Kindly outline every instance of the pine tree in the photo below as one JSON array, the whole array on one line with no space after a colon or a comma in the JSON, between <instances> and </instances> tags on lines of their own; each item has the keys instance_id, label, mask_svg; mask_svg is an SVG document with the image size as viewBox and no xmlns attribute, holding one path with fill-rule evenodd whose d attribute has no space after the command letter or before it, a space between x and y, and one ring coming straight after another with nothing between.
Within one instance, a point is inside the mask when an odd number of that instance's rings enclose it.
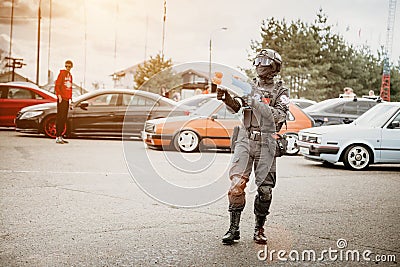
<instances>
[{"instance_id":1,"label":"pine tree","mask_svg":"<svg viewBox=\"0 0 400 267\"><path fill-rule=\"evenodd\" d=\"M319 101L329 98L336 98L342 93L344 87L351 87L358 96L366 95L369 90L374 90L375 94L379 95L383 66L383 49L374 55L368 46L355 47L346 43L343 37L333 31L333 26L328 23L328 17L321 8L317 13L315 21L310 25L299 20L288 23L284 20L279 21L274 18L270 18L263 21L261 27L261 41L251 40L249 60L253 60L255 55L262 49L269 48L278 52L282 57L283 65L280 73L280 77L290 89L291 98L306 98ZM396 66L391 67L391 101L399 100L400 94L400 60ZM247 74L254 75L254 70L245 70Z\"/></svg>"},{"instance_id":2,"label":"pine tree","mask_svg":"<svg viewBox=\"0 0 400 267\"><path fill-rule=\"evenodd\" d=\"M390 92L391 96L391 101L394 102L400 102L400 58L399 58L396 66L393 66L391 70L390 84L391 84Z\"/></svg>"}]
</instances>

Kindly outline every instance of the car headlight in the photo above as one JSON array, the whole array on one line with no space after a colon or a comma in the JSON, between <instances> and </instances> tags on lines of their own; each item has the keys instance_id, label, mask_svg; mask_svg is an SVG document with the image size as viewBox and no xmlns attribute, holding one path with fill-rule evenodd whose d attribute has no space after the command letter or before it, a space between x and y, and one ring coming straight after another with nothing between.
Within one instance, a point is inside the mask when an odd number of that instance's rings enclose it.
<instances>
[{"instance_id":1,"label":"car headlight","mask_svg":"<svg viewBox=\"0 0 400 267\"><path fill-rule=\"evenodd\" d=\"M27 119L39 116L39 115L43 114L43 111L28 111L30 112L26 112L21 115L20 119Z\"/></svg>"},{"instance_id":2,"label":"car headlight","mask_svg":"<svg viewBox=\"0 0 400 267\"><path fill-rule=\"evenodd\" d=\"M145 124L145 128L144 126L146 132L153 133L157 132L156 131L156 126L155 124L146 122Z\"/></svg>"},{"instance_id":3,"label":"car headlight","mask_svg":"<svg viewBox=\"0 0 400 267\"><path fill-rule=\"evenodd\" d=\"M320 144L322 143L322 137L320 136L318 136L316 140L317 143Z\"/></svg>"}]
</instances>

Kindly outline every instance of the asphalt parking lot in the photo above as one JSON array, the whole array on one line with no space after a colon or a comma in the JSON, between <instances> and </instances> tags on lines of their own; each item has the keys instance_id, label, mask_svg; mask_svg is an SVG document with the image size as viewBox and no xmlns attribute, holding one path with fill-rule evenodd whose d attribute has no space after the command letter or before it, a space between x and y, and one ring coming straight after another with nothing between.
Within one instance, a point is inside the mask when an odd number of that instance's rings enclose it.
<instances>
[{"instance_id":1,"label":"asphalt parking lot","mask_svg":"<svg viewBox=\"0 0 400 267\"><path fill-rule=\"evenodd\" d=\"M269 240L267 247L254 244L252 238L254 216L252 210L254 187L248 186L247 205L242 217L240 242L232 246L221 245L221 238L228 228L227 198L223 197L204 205L188 208L165 204L152 197L132 177L127 159L143 173L142 180L151 179L142 165L144 155L162 171L169 173L169 164L162 151L147 151L141 141L129 141L128 147L118 140L92 139L71 139L69 145L56 145L53 139L17 133L11 130L0 130L0 203L1 207L0 266L262 266L271 265L315 266L321 265L348 266L365 265L396 266L400 252L400 199L398 191L400 184L400 165L376 165L363 172L348 171L341 165L326 167L321 164L307 161L299 156L290 157L286 156L278 159L278 182L273 194L273 203L266 227ZM211 181L214 174L197 171L190 173L174 168L172 172L173 182L185 186L198 186ZM212 159L212 171L221 176L228 166L231 154L219 152L215 154L210 152L204 156ZM360 252L360 260L345 258L348 250ZM311 250L316 252L316 258L301 260L301 256L306 250L309 255ZM201 155L191 154L184 157L189 161L195 161ZM296 250L300 256L299 261L291 260L288 255L295 257ZM169 151L168 158L179 156L178 152ZM265 250L272 259L263 259ZM318 259L322 254L325 260ZM165 195L171 194L166 190Z\"/></svg>"}]
</instances>

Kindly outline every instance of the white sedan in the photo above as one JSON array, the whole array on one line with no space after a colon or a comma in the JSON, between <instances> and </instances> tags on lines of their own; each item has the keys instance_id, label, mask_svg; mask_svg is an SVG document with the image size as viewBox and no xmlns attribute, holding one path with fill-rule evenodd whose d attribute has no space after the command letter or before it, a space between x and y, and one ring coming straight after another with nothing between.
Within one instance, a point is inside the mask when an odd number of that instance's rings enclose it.
<instances>
[{"instance_id":1,"label":"white sedan","mask_svg":"<svg viewBox=\"0 0 400 267\"><path fill-rule=\"evenodd\" d=\"M299 140L296 142L301 154L307 159L332 164L339 162L343 162L346 167L355 170L362 170L375 163L400 163L400 102L388 102L377 105L369 110L350 124L325 126L305 129L299 132Z\"/></svg>"}]
</instances>

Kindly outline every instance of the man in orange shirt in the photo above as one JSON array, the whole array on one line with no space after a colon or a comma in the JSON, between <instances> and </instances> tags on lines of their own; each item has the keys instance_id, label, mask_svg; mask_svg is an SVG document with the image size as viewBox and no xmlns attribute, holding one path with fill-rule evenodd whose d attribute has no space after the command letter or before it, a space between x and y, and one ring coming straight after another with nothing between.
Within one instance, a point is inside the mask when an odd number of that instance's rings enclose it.
<instances>
[{"instance_id":1,"label":"man in orange shirt","mask_svg":"<svg viewBox=\"0 0 400 267\"><path fill-rule=\"evenodd\" d=\"M69 106L69 102L72 97L72 76L70 71L73 66L72 61L68 60L65 63L65 70L61 70L57 78L55 85L55 90L57 97L57 111L56 134L56 144L64 144L69 142L64 140L62 136L65 132Z\"/></svg>"}]
</instances>

